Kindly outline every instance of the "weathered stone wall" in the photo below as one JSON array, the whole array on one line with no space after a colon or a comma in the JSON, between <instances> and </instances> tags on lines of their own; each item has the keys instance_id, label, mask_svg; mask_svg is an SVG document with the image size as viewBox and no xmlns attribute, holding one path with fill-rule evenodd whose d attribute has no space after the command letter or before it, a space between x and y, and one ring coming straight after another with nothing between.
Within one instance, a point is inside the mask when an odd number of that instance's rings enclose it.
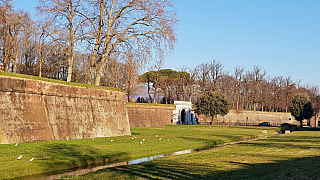
<instances>
[{"instance_id":1,"label":"weathered stone wall","mask_svg":"<svg viewBox=\"0 0 320 180\"><path fill-rule=\"evenodd\" d=\"M135 105L127 105L128 116L129 116L130 127L158 127L165 126L172 123L171 121L173 117L173 111L176 108L172 107L155 106Z\"/></svg>"},{"instance_id":2,"label":"weathered stone wall","mask_svg":"<svg viewBox=\"0 0 320 180\"><path fill-rule=\"evenodd\" d=\"M233 124L237 123L244 124L254 124L256 125L263 122L269 122L273 125L279 125L283 123L285 123L298 124L298 123L290 113L275 112L271 112L251 111L231 110L230 110L228 114L223 117L219 115L215 118L214 117L213 122L223 122L227 124ZM204 115L200 115L198 119L201 119L201 124L208 124L212 121L211 117L205 117ZM288 119L291 118L291 120Z\"/></svg>"},{"instance_id":3,"label":"weathered stone wall","mask_svg":"<svg viewBox=\"0 0 320 180\"><path fill-rule=\"evenodd\" d=\"M35 80L26 79L4 76L0 76L0 142L7 143L14 143L36 141L48 141L55 140L76 139L127 135L131 134L128 118L126 110L125 95L123 92L119 92L71 86Z\"/></svg>"}]
</instances>

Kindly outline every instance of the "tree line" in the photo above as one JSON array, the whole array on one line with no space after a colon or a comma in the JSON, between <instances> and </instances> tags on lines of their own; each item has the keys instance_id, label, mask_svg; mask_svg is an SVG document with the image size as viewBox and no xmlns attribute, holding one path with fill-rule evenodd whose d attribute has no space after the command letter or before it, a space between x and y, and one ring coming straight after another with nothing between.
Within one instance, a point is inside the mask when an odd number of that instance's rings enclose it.
<instances>
[{"instance_id":1,"label":"tree line","mask_svg":"<svg viewBox=\"0 0 320 180\"><path fill-rule=\"evenodd\" d=\"M181 71L175 71L170 69L166 69L155 71L149 71L139 76L139 81L145 83L148 88L148 93L150 102L171 103L175 100L186 100L196 102L199 97L209 91L217 91L225 95L232 100L231 108L239 110L254 110L263 111L284 112L288 112L289 105L293 96L298 93L303 93L308 94L315 107L319 98L319 89L317 86L307 87L302 87L299 80L297 81L292 80L290 76L286 77L282 76L269 76L264 69L258 66L254 66L252 70L247 70L243 67L235 67L233 72L226 72L221 62L214 60L213 61L201 64L192 69L183 67ZM155 98L160 95L160 99Z\"/></svg>"},{"instance_id":2,"label":"tree line","mask_svg":"<svg viewBox=\"0 0 320 180\"><path fill-rule=\"evenodd\" d=\"M297 93L307 93L312 101L316 102L318 97L318 87L301 87L299 81L294 81L289 77L278 76L274 77L269 75L260 66L254 66L252 70L247 70L243 67L236 67L233 72L226 72L221 62L215 60L200 64L194 68L181 67L179 71L168 69L163 69L162 59L166 53L172 51L176 42L176 28L178 20L172 1L167 0L39 0L36 14L37 19L33 19L28 12L14 9L13 0L0 0L0 63L5 71L76 82L119 88L125 90L127 94L128 101L140 94L138 85L142 83L147 87L148 97L139 98L139 102L166 103L172 103L176 100L190 101L194 102L204 93L210 91L219 91L232 100L232 109L238 109L287 112L291 97Z\"/></svg>"},{"instance_id":3,"label":"tree line","mask_svg":"<svg viewBox=\"0 0 320 180\"><path fill-rule=\"evenodd\" d=\"M139 73L144 67L155 59L161 59L165 54L173 49L176 42L176 27L178 20L172 1L168 0L55 0L39 0L39 5L36 12L36 19L32 19L29 12L14 9L14 0L0 0L0 63L4 71L31 75L69 81L114 87L124 89L129 93L132 89Z\"/></svg>"}]
</instances>

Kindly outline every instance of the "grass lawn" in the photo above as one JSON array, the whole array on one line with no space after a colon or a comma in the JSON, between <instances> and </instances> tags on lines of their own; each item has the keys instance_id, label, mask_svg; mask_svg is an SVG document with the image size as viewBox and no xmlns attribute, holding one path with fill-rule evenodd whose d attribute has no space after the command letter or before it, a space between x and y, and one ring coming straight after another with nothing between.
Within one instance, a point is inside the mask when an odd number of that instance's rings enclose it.
<instances>
[{"instance_id":1,"label":"grass lawn","mask_svg":"<svg viewBox=\"0 0 320 180\"><path fill-rule=\"evenodd\" d=\"M131 128L132 136L102 138L62 141L22 143L15 146L15 144L4 145L0 145L0 179L20 177L65 169L69 169L74 167L85 166L102 163L131 160L139 158L162 154L166 154L181 150L204 147L261 136L274 135L279 128L253 127L234 127L212 126L183 126L171 125L171 126L152 128ZM153 175L152 168L157 169L169 165L165 168L171 168L168 162L181 163L179 159L170 159L164 158L169 161L163 161L164 165L161 165L161 161L155 161L155 163L160 163L159 167L152 164L147 164L139 166L132 166L132 168L145 168L144 166L151 168L149 172ZM125 175L127 174L119 169L111 169L116 171L112 176L118 173ZM132 174L129 169L128 174L135 177L144 177L137 174ZM261 129L267 129L269 134L262 134ZM22 154L21 160L16 159ZM181 157L188 159L186 155ZM31 157L35 160L30 161ZM143 138L145 141L141 144ZM131 139L135 136L138 138ZM129 167L121 167L124 168L131 168ZM173 171L178 170L173 168Z\"/></svg>"},{"instance_id":2,"label":"grass lawn","mask_svg":"<svg viewBox=\"0 0 320 180\"><path fill-rule=\"evenodd\" d=\"M252 179L291 179L297 180L306 179L320 179L320 131L295 131L293 133L270 137L266 139L224 146L196 153L183 155L166 157L153 160L139 165L123 166L106 169L78 177L69 177L72 179L161 179Z\"/></svg>"}]
</instances>

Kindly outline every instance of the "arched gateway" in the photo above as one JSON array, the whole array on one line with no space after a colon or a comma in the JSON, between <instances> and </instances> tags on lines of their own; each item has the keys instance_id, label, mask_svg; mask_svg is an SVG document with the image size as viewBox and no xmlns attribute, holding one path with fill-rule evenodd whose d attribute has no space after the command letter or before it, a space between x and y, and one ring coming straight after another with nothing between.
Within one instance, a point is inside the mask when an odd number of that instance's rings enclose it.
<instances>
[{"instance_id":1,"label":"arched gateway","mask_svg":"<svg viewBox=\"0 0 320 180\"><path fill-rule=\"evenodd\" d=\"M183 101L175 101L174 103L176 106L176 110L173 111L173 124L181 124L196 125L197 123L197 121L195 117L194 113L191 108L192 108L192 104L191 102Z\"/></svg>"}]
</instances>

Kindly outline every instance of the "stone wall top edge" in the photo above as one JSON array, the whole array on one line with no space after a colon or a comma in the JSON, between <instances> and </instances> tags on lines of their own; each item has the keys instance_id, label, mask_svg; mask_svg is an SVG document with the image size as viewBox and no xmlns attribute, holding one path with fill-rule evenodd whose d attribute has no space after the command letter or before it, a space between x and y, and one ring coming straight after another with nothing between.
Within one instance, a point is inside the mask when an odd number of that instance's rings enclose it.
<instances>
[{"instance_id":1,"label":"stone wall top edge","mask_svg":"<svg viewBox=\"0 0 320 180\"><path fill-rule=\"evenodd\" d=\"M175 110L175 107L171 107L159 106L151 106L139 105L127 104L127 106L126 104L127 108L132 108L147 109L166 109Z\"/></svg>"},{"instance_id":2,"label":"stone wall top edge","mask_svg":"<svg viewBox=\"0 0 320 180\"><path fill-rule=\"evenodd\" d=\"M237 113L237 112L238 111L238 113L247 113L262 114L272 114L270 113L276 114L280 114L284 115L286 114L291 115L288 111L287 113L285 112L275 112L261 111L253 111L239 110L233 110L234 109L230 110L230 112Z\"/></svg>"},{"instance_id":3,"label":"stone wall top edge","mask_svg":"<svg viewBox=\"0 0 320 180\"><path fill-rule=\"evenodd\" d=\"M51 94L77 96L103 97L115 99L120 99L125 101L125 93L123 92L108 90L88 88L86 87L75 86L43 81L39 80L21 78L17 77L6 76L0 75L0 90L16 90L20 91L33 92L47 94Z\"/></svg>"}]
</instances>

